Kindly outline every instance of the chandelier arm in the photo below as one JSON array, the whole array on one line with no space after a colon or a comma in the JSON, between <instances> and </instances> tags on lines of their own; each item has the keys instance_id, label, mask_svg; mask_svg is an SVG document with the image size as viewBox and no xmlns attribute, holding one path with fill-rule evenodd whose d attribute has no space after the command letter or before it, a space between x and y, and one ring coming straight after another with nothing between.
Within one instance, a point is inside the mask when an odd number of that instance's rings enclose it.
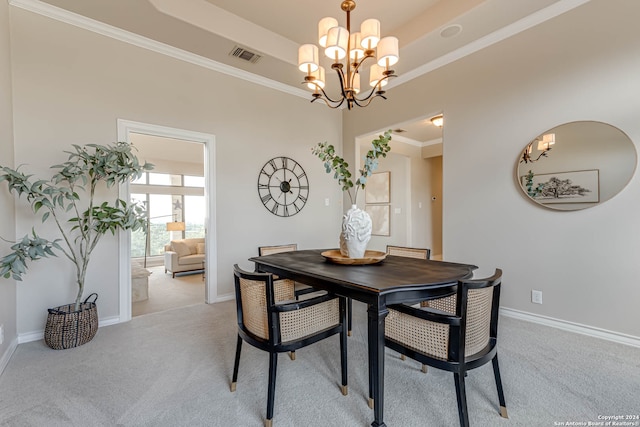
<instances>
[{"instance_id":1,"label":"chandelier arm","mask_svg":"<svg viewBox=\"0 0 640 427\"><path fill-rule=\"evenodd\" d=\"M344 100L344 96L343 98L339 100L335 100L328 96L328 95L324 90L324 89L318 86L318 87L322 93L322 96L332 103L339 103L339 106Z\"/></svg>"},{"instance_id":2,"label":"chandelier arm","mask_svg":"<svg viewBox=\"0 0 640 427\"><path fill-rule=\"evenodd\" d=\"M380 96L384 99L388 99L384 96L383 95L384 91L378 89L380 82L384 80L388 80L391 77L397 77L394 75L387 75L380 79L377 85L372 88L369 92L369 94L365 97L358 98L354 97L354 102L359 106L367 106L371 101L364 105L359 104L361 103L361 102L369 100L373 96L375 92L377 94L374 96Z\"/></svg>"},{"instance_id":3,"label":"chandelier arm","mask_svg":"<svg viewBox=\"0 0 640 427\"><path fill-rule=\"evenodd\" d=\"M358 98L354 97L354 101L356 101L356 104L361 105L357 102L362 102L367 100L371 98L377 90L378 89L378 85L375 86L368 91L368 95L366 97L362 97Z\"/></svg>"},{"instance_id":4,"label":"chandelier arm","mask_svg":"<svg viewBox=\"0 0 640 427\"><path fill-rule=\"evenodd\" d=\"M323 101L328 107L334 109L339 108L343 101L336 105L331 105L327 99L321 96L315 96L310 102L312 103L317 100L319 99Z\"/></svg>"},{"instance_id":5,"label":"chandelier arm","mask_svg":"<svg viewBox=\"0 0 640 427\"><path fill-rule=\"evenodd\" d=\"M376 93L378 94L372 95L374 94L369 95L369 97L362 99L355 99L354 97L354 103L360 107L365 107L369 105L377 96L384 98L382 99L387 99L381 94Z\"/></svg>"},{"instance_id":6,"label":"chandelier arm","mask_svg":"<svg viewBox=\"0 0 640 427\"><path fill-rule=\"evenodd\" d=\"M370 54L365 54L365 55L360 61L355 63L355 68L354 66L353 73L356 74L360 67L366 60L370 58L374 58L374 55Z\"/></svg>"},{"instance_id":7,"label":"chandelier arm","mask_svg":"<svg viewBox=\"0 0 640 427\"><path fill-rule=\"evenodd\" d=\"M345 77L342 68L334 67L336 68L331 67L337 72L338 75L340 86L342 96L343 100L347 98L347 94L345 90ZM332 102L336 102L338 101L334 101ZM349 66L351 65L346 65Z\"/></svg>"}]
</instances>

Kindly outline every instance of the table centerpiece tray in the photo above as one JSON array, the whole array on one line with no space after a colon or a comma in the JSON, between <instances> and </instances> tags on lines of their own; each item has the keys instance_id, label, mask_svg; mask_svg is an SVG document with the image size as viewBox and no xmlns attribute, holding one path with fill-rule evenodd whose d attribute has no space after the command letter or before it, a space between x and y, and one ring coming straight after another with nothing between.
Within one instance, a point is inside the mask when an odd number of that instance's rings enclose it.
<instances>
[{"instance_id":1,"label":"table centerpiece tray","mask_svg":"<svg viewBox=\"0 0 640 427\"><path fill-rule=\"evenodd\" d=\"M369 250L365 251L364 257L360 258L350 258L342 255L340 250L328 250L321 253L322 256L328 261L336 264L347 265L360 265L375 264L383 261L387 255L385 252Z\"/></svg>"}]
</instances>

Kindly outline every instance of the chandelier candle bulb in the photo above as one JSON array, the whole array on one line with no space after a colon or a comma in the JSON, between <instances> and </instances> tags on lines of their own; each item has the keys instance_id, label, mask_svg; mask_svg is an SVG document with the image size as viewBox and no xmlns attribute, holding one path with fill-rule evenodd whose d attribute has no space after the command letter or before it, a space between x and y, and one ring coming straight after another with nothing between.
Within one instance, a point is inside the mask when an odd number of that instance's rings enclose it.
<instances>
[{"instance_id":1,"label":"chandelier candle bulb","mask_svg":"<svg viewBox=\"0 0 640 427\"><path fill-rule=\"evenodd\" d=\"M386 37L380 40L377 47L377 61L378 65L388 67L397 64L399 57L398 38L389 36L391 37Z\"/></svg>"},{"instance_id":2,"label":"chandelier candle bulb","mask_svg":"<svg viewBox=\"0 0 640 427\"><path fill-rule=\"evenodd\" d=\"M370 68L370 87L376 87L380 83L380 87L384 87L388 83L387 79L382 80L383 76L384 68L374 63Z\"/></svg>"},{"instance_id":3,"label":"chandelier candle bulb","mask_svg":"<svg viewBox=\"0 0 640 427\"><path fill-rule=\"evenodd\" d=\"M353 83L352 88L356 95L357 94L360 92L360 75L359 73L355 73L353 76Z\"/></svg>"},{"instance_id":4,"label":"chandelier candle bulb","mask_svg":"<svg viewBox=\"0 0 640 427\"><path fill-rule=\"evenodd\" d=\"M347 29L343 27L337 26L330 29L327 36L327 46L325 50L325 54L328 58L338 60L343 59L346 55L348 47L349 33Z\"/></svg>"},{"instance_id":5,"label":"chandelier candle bulb","mask_svg":"<svg viewBox=\"0 0 640 427\"><path fill-rule=\"evenodd\" d=\"M378 44L380 40L380 22L376 19L368 19L363 21L361 25L361 31L362 37L361 46L366 49L375 49Z\"/></svg>"},{"instance_id":6,"label":"chandelier candle bulb","mask_svg":"<svg viewBox=\"0 0 640 427\"><path fill-rule=\"evenodd\" d=\"M357 32L350 35L350 58L357 62L364 56L365 52L361 45L361 33Z\"/></svg>"},{"instance_id":7,"label":"chandelier candle bulb","mask_svg":"<svg viewBox=\"0 0 640 427\"><path fill-rule=\"evenodd\" d=\"M312 72L317 70L319 66L318 47L312 44L304 44L299 47L298 58L298 62L300 71L307 72Z\"/></svg>"},{"instance_id":8,"label":"chandelier candle bulb","mask_svg":"<svg viewBox=\"0 0 640 427\"><path fill-rule=\"evenodd\" d=\"M319 21L318 28L318 32L319 44L322 48L327 46L327 36L329 29L338 26L338 22L335 18L329 17L325 17Z\"/></svg>"},{"instance_id":9,"label":"chandelier candle bulb","mask_svg":"<svg viewBox=\"0 0 640 427\"><path fill-rule=\"evenodd\" d=\"M319 86L319 88L325 88L325 69L321 65L318 69L310 74L314 79L307 83L307 87L313 90L317 90Z\"/></svg>"}]
</instances>

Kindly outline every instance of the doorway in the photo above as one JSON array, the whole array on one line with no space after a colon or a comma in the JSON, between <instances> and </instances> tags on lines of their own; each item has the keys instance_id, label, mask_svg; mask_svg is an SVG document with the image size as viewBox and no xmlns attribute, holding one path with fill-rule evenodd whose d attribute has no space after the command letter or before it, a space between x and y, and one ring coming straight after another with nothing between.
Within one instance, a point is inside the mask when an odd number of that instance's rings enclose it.
<instances>
[{"instance_id":1,"label":"doorway","mask_svg":"<svg viewBox=\"0 0 640 427\"><path fill-rule=\"evenodd\" d=\"M372 236L370 247L384 251L387 244L403 246L431 248L432 258L440 258L442 253L442 200L443 196L442 177L442 157L443 135L442 128L435 125L429 119L436 114L432 114L394 125L356 138L354 169L359 171L364 156L369 149L371 141L388 129L392 129L391 149L386 158L380 158L377 172L390 172L389 234L385 236Z\"/></svg>"},{"instance_id":2,"label":"doorway","mask_svg":"<svg viewBox=\"0 0 640 427\"><path fill-rule=\"evenodd\" d=\"M154 279L164 280L164 245L175 239L190 238L202 234L204 242L204 254L202 267L206 267L206 275L203 270L182 279L191 290L181 289L187 293L194 293L194 286L204 283L204 292L200 293L206 303L215 302L217 293L216 275L216 235L213 214L215 210L215 151L215 139L213 135L161 126L122 120L118 120L118 139L143 148L144 153L138 153L141 160L157 163L159 167L145 174L144 182L127 183L120 186L120 199L131 200L133 194L137 199L144 197L149 209L150 228L164 230L150 234L151 239L145 239L144 243L138 242L140 236L133 236L130 231L120 233L120 322L127 321L132 318L132 290L139 299L139 276L132 280L132 254L140 257L143 246L145 270L156 275ZM198 153L196 161L187 161L189 152ZM159 234L167 242L157 242ZM194 170L199 162L202 173ZM135 281L137 285L133 291L131 283ZM196 217L201 216L204 211L204 218L199 221ZM168 306L159 304L157 310ZM143 154L153 153L150 157Z\"/></svg>"}]
</instances>

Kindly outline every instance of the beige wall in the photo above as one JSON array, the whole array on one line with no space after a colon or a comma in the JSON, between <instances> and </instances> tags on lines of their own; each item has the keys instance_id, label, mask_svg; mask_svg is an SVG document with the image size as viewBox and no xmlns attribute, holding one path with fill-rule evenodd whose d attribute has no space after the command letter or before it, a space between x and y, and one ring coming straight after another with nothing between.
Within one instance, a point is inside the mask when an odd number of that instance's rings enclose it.
<instances>
[{"instance_id":1,"label":"beige wall","mask_svg":"<svg viewBox=\"0 0 640 427\"><path fill-rule=\"evenodd\" d=\"M324 172L321 162L311 154L310 148L318 142L329 141L341 148L341 113L299 98L176 60L25 11L16 9L12 15L12 32L16 163L28 163L30 170L43 174L49 165L65 158L62 152L72 143L108 143L116 140L116 122L117 118L206 133L215 135L216 147L216 207L218 295L232 294L232 267L235 263L252 270L247 258L256 255L259 245L297 242L300 248L336 247L342 210L340 189ZM73 293L71 265L62 258L34 263L18 293L18 329L21 334L43 329L46 308L72 301ZM259 169L270 159L277 156L290 156L301 164L309 176L311 197L301 213L289 218L276 217L264 208L256 192ZM101 319L118 316L118 240L107 235L97 249L87 277L87 292L99 292L98 309ZM25 233L33 223L23 208L19 207L18 234ZM325 197L330 199L330 206L324 206ZM50 232L52 227L39 227Z\"/></svg>"},{"instance_id":2,"label":"beige wall","mask_svg":"<svg viewBox=\"0 0 640 427\"><path fill-rule=\"evenodd\" d=\"M445 111L443 171L444 260L474 263L479 266L478 275L487 275L497 266L504 270L502 305L520 311L640 337L640 312L637 308L640 292L637 269L640 246L640 181L636 175L620 194L595 208L572 212L557 212L540 207L523 197L515 177L516 163L523 147L537 135L561 123L579 120L596 120L612 124L628 134L637 146L640 141L640 122L637 117L640 105L640 29L635 18L640 15L640 2L624 0L590 2L554 19L389 91L388 101L376 101L365 110L345 112L343 139L346 153L353 152L354 137L370 132L372 124L378 129L435 111ZM544 291L544 305L535 305L530 302L531 289Z\"/></svg>"},{"instance_id":3,"label":"beige wall","mask_svg":"<svg viewBox=\"0 0 640 427\"><path fill-rule=\"evenodd\" d=\"M10 51L9 22L9 10L7 2L0 2L0 165L14 167L12 101ZM16 337L16 283L11 279L0 278L0 325L4 325L4 341L0 346L0 371L1 373L10 345L15 345ZM3 182L0 189L0 237L11 241L15 239L15 228L14 199L9 193L6 186ZM0 239L0 256L4 256L11 245Z\"/></svg>"}]
</instances>

